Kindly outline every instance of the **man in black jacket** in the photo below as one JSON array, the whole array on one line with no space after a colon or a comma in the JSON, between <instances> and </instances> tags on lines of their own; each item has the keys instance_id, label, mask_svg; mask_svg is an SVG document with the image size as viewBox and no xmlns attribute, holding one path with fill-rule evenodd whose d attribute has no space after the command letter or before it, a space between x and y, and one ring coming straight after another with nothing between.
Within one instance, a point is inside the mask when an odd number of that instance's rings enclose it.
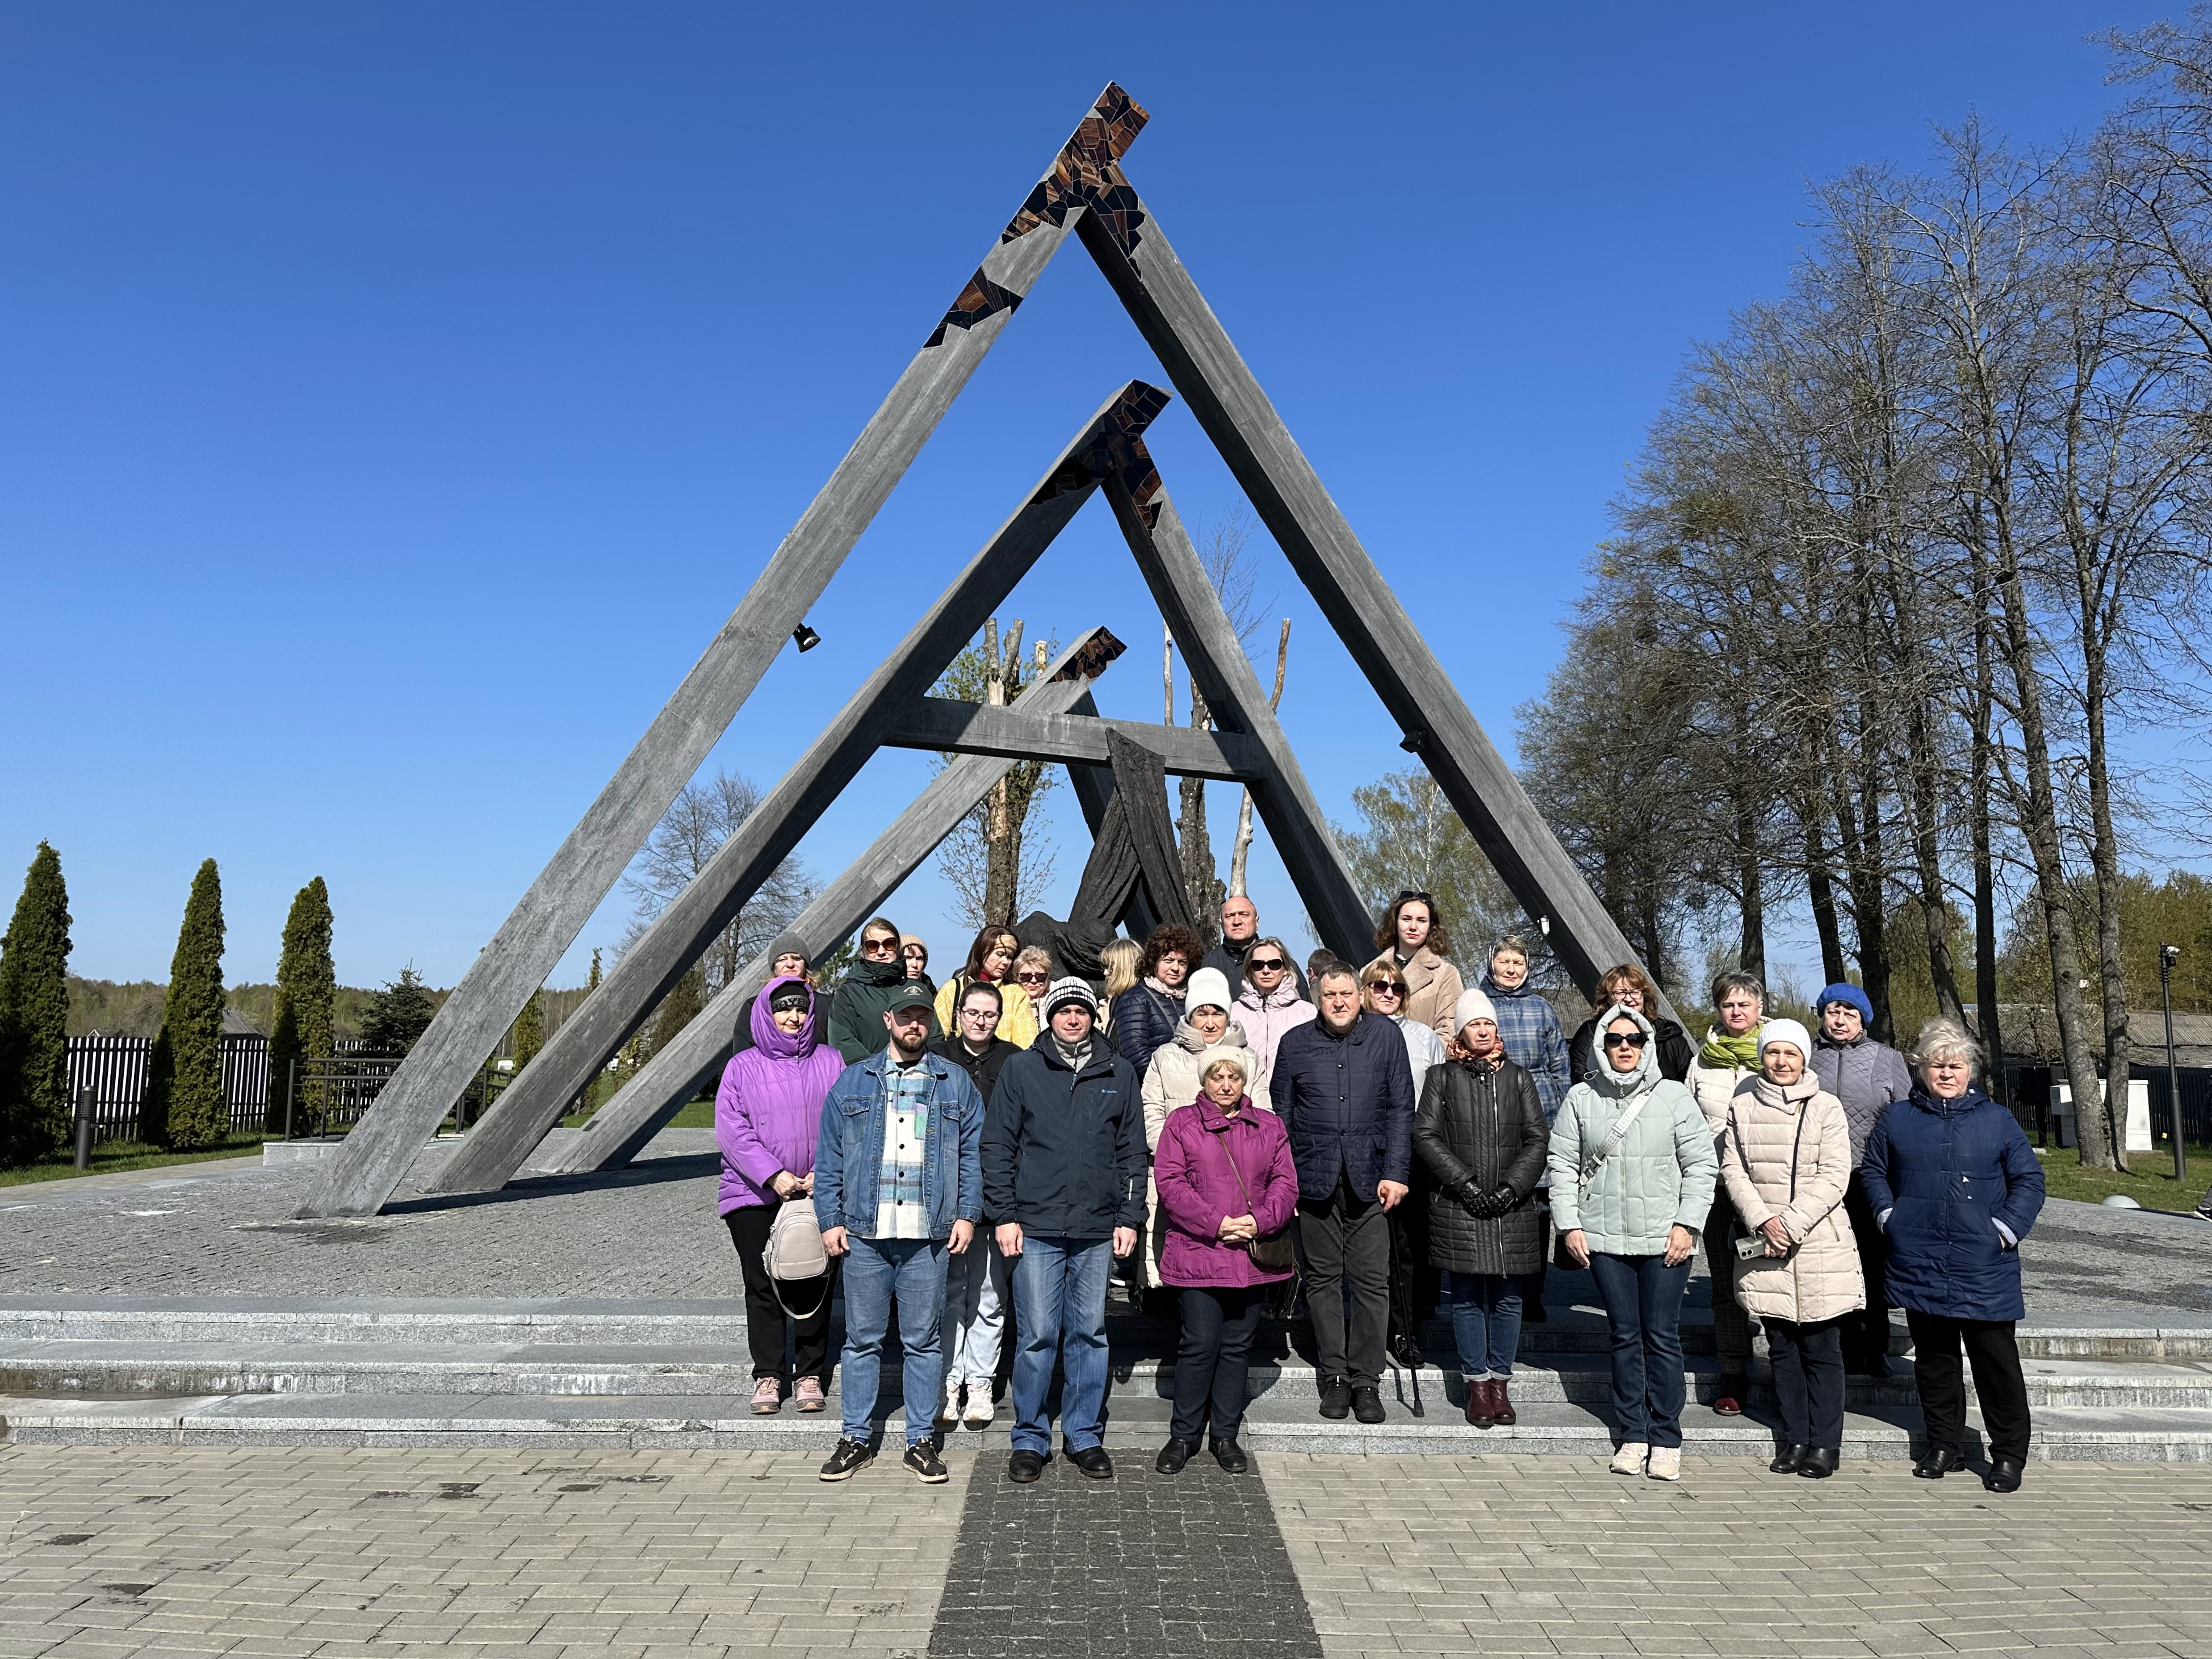
<instances>
[{"instance_id":1,"label":"man in black jacket","mask_svg":"<svg viewBox=\"0 0 2212 1659\"><path fill-rule=\"evenodd\" d=\"M1218 969L1228 979L1231 998L1241 996L1244 985L1243 962L1261 937L1256 908L1248 896L1235 894L1225 900L1220 908L1221 942L1206 953L1200 965ZM1294 963L1289 968L1299 1000L1311 1000L1307 980Z\"/></svg>"},{"instance_id":2,"label":"man in black jacket","mask_svg":"<svg viewBox=\"0 0 2212 1659\"><path fill-rule=\"evenodd\" d=\"M1110 1479L1113 1467L1101 1441L1109 1362L1103 1311L1112 1260L1133 1252L1144 1217L1148 1152L1137 1077L1131 1066L1094 1033L1097 997L1086 981L1068 976L1051 985L1042 1007L1046 1026L1033 1046L1007 1060L988 1105L982 1151L985 1213L996 1221L1000 1251L1012 1261L1018 1336L1012 1391L1016 1417L1008 1475L1015 1483L1031 1483L1042 1474L1051 1444L1047 1396L1057 1357L1065 1371L1060 1431L1069 1460L1087 1476Z\"/></svg>"},{"instance_id":3,"label":"man in black jacket","mask_svg":"<svg viewBox=\"0 0 2212 1659\"><path fill-rule=\"evenodd\" d=\"M1288 1133L1298 1179L1301 1249L1318 1353L1323 1418L1341 1419L1350 1412L1368 1425L1384 1420L1379 1390L1389 1314L1388 1213L1408 1192L1414 1103L1406 1042L1395 1021L1361 1009L1357 971L1336 960L1316 969L1320 1018L1293 1028L1281 1038L1269 1085L1271 1100Z\"/></svg>"}]
</instances>

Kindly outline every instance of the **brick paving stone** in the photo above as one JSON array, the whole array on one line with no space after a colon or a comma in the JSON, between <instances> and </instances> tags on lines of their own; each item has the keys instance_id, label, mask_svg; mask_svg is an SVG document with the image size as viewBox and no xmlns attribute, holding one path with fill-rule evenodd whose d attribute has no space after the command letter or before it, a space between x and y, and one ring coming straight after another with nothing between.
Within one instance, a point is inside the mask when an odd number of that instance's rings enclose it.
<instances>
[{"instance_id":1,"label":"brick paving stone","mask_svg":"<svg viewBox=\"0 0 2212 1659\"><path fill-rule=\"evenodd\" d=\"M1680 1486L1620 1480L1590 1460L1512 1457L1397 1459L1278 1455L1257 1461L1328 1659L1438 1652L1716 1656L1716 1659L1909 1659L1923 1655L2079 1652L2106 1659L2201 1659L2212 1651L2212 1597L2201 1593L2202 1562L2212 1549L2212 1470L2201 1466L2037 1463L2021 1494L1998 1499L1970 1478L1916 1482L1904 1463L1860 1465L1817 1486L1771 1476L1752 1460L1692 1460ZM1470 1594L1488 1610L1470 1615Z\"/></svg>"},{"instance_id":2,"label":"brick paving stone","mask_svg":"<svg viewBox=\"0 0 2212 1659\"><path fill-rule=\"evenodd\" d=\"M848 1659L889 1659L923 1649L947 1571L973 1455L951 1455L952 1482L926 1488L891 1464L833 1486L815 1479L818 1453L362 1450L270 1448L0 1448L0 1659L131 1659L155 1653L359 1659L645 1658L775 1647L780 1655L835 1651ZM608 1483L588 1514L561 1506L555 1488L584 1474ZM474 1481L478 1489L467 1503L441 1500L441 1483ZM89 1534L83 1543L52 1546L39 1540Z\"/></svg>"}]
</instances>

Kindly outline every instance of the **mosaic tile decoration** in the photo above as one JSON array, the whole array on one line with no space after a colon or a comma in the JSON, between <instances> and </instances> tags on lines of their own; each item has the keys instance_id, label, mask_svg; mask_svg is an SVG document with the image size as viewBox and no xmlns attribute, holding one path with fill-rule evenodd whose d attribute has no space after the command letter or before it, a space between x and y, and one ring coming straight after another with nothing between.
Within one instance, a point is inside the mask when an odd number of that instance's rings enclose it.
<instances>
[{"instance_id":1,"label":"mosaic tile decoration","mask_svg":"<svg viewBox=\"0 0 2212 1659\"><path fill-rule=\"evenodd\" d=\"M1060 227L1070 210L1088 205L1111 228L1125 252L1133 252L1142 217L1136 195L1115 166L1149 118L1116 83L1109 83L1056 159L1001 236L1003 245L1048 222ZM1017 308L1024 297L992 282L979 265L966 287L925 342L924 350L941 344L950 326L967 330L993 315Z\"/></svg>"},{"instance_id":2,"label":"mosaic tile decoration","mask_svg":"<svg viewBox=\"0 0 2212 1659\"><path fill-rule=\"evenodd\" d=\"M1063 227L1069 213L1081 207L1091 210L1126 254L1133 254L1139 241L1138 231L1143 219L1138 195L1119 170L1118 162L1150 118L1117 83L1109 82L1095 104L1093 112L1080 123L1055 161L1001 235L1001 243L1013 240L1047 222Z\"/></svg>"},{"instance_id":3,"label":"mosaic tile decoration","mask_svg":"<svg viewBox=\"0 0 2212 1659\"><path fill-rule=\"evenodd\" d=\"M1131 381L1102 419L1093 441L1053 474L1032 497L1029 505L1039 505L1108 476L1116 477L1129 491L1148 529L1157 522L1161 480L1140 435L1172 400L1172 394L1139 381Z\"/></svg>"}]
</instances>

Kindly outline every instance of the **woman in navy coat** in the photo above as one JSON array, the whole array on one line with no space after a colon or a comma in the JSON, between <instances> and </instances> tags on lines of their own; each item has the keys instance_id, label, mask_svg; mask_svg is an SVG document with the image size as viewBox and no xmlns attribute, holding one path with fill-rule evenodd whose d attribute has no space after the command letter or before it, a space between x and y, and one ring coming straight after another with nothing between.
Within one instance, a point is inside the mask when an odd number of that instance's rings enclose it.
<instances>
[{"instance_id":1,"label":"woman in navy coat","mask_svg":"<svg viewBox=\"0 0 2212 1659\"><path fill-rule=\"evenodd\" d=\"M1965 1410L1961 1348L1971 1364L1987 1431L1991 1465L1983 1484L1996 1493L2018 1490L2030 1444L2030 1416L2014 1327L2024 1314L2019 1249L2045 1200L2044 1172L2012 1114L1972 1085L1981 1050L1959 1024L1941 1018L1924 1025L1914 1047L1917 1082L1909 1098L1891 1104L1870 1134L1861 1173L1888 1251L1887 1300L1905 1309L1915 1349L1916 1384L1926 1423L1926 1446L1913 1474L1931 1480L1965 1466L1960 1449Z\"/></svg>"}]
</instances>

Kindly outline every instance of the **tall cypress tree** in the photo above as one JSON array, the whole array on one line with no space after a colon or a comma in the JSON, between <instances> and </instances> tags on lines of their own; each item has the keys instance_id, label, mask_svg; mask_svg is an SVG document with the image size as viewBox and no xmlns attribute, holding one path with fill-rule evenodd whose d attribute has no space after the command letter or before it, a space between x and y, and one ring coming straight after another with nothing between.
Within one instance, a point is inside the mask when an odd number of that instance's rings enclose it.
<instances>
[{"instance_id":1,"label":"tall cypress tree","mask_svg":"<svg viewBox=\"0 0 2212 1659\"><path fill-rule=\"evenodd\" d=\"M514 1073L519 1073L544 1047L544 1033L542 991L533 994L516 1019L513 1027L511 1051Z\"/></svg>"},{"instance_id":2,"label":"tall cypress tree","mask_svg":"<svg viewBox=\"0 0 2212 1659\"><path fill-rule=\"evenodd\" d=\"M195 876L186 905L164 1002L163 1023L150 1058L141 1137L178 1151L199 1150L219 1144L228 1131L228 1108L222 1088L221 1042L225 1003L221 963L225 936L216 861L206 859Z\"/></svg>"},{"instance_id":3,"label":"tall cypress tree","mask_svg":"<svg viewBox=\"0 0 2212 1659\"><path fill-rule=\"evenodd\" d=\"M285 926L278 968L270 1050L269 1109L264 1128L281 1128L292 1066L305 1072L308 1061L328 1059L333 1052L335 977L332 948L333 920L325 880L319 875L295 894ZM321 1105L322 1084L310 1080L301 1083L295 1104L299 1115L313 1115Z\"/></svg>"},{"instance_id":4,"label":"tall cypress tree","mask_svg":"<svg viewBox=\"0 0 2212 1659\"><path fill-rule=\"evenodd\" d=\"M25 1165L46 1155L67 1140L70 1125L67 1053L67 959L70 946L66 890L58 853L42 840L31 864L7 934L0 941L0 1162Z\"/></svg>"}]
</instances>

